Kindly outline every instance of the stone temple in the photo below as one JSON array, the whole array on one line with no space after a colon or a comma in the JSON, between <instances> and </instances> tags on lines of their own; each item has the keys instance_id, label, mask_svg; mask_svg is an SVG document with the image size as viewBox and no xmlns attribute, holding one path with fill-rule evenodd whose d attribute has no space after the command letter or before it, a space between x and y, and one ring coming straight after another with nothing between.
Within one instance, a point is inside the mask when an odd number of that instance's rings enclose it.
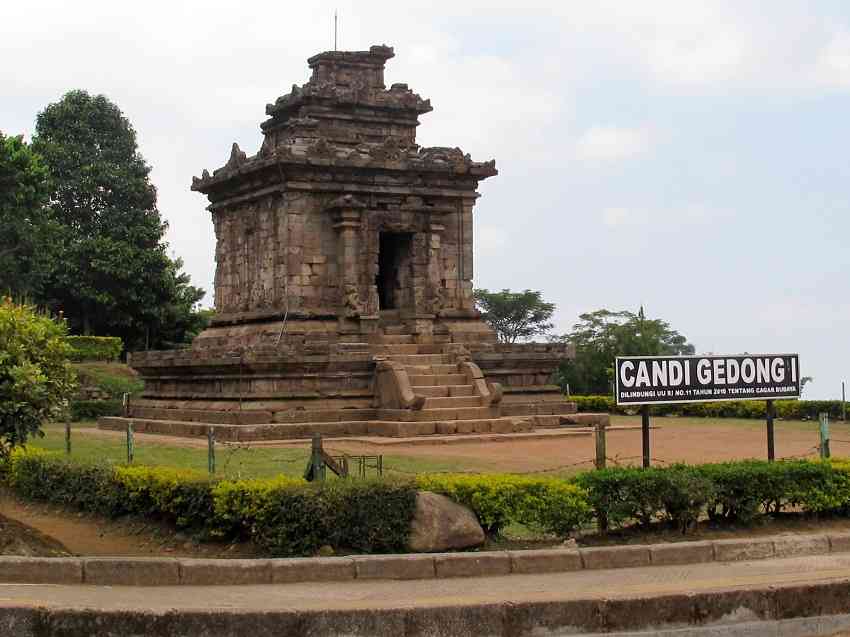
<instances>
[{"instance_id":1,"label":"stone temple","mask_svg":"<svg viewBox=\"0 0 850 637\"><path fill-rule=\"evenodd\" d=\"M265 107L268 118L261 124L264 140L258 153L250 157L234 143L226 165L192 180L192 189L207 196L216 236L215 318L188 350L133 352L130 364L145 378L145 395L130 405L126 418L102 418L101 427L123 428L131 418L136 431L203 436L211 426L222 440L285 439L320 433L330 436L399 436L463 433L510 433L563 425L581 419L550 382L553 371L570 352L563 344L502 344L475 309L473 298L473 215L479 181L496 176L495 160L476 162L456 147L421 147L415 142L419 117L433 110L431 104L400 82L385 86L384 65L395 54L389 46L373 46L367 51L321 53L309 59L311 79Z\"/></svg>"}]
</instances>

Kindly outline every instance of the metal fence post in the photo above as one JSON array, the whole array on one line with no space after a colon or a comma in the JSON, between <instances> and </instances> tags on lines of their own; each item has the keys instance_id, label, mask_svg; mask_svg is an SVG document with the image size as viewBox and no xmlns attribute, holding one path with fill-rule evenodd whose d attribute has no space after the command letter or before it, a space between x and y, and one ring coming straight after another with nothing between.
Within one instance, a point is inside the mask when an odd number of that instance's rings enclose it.
<instances>
[{"instance_id":1,"label":"metal fence post","mask_svg":"<svg viewBox=\"0 0 850 637\"><path fill-rule=\"evenodd\" d=\"M820 457L827 460L830 456L829 433L829 416L828 412L821 412L819 415L819 420L820 428L819 426L820 440Z\"/></svg>"},{"instance_id":2,"label":"metal fence post","mask_svg":"<svg viewBox=\"0 0 850 637\"><path fill-rule=\"evenodd\" d=\"M607 425L604 423L596 423L595 428L596 456L595 465L597 469L604 469L606 466L606 458L607 454L606 447L606 433Z\"/></svg>"},{"instance_id":3,"label":"metal fence post","mask_svg":"<svg viewBox=\"0 0 850 637\"><path fill-rule=\"evenodd\" d=\"M127 425L126 437L127 455L127 463L132 464L134 457L134 433L133 424L131 420Z\"/></svg>"},{"instance_id":4,"label":"metal fence post","mask_svg":"<svg viewBox=\"0 0 850 637\"><path fill-rule=\"evenodd\" d=\"M70 420L66 415L65 424L64 422L65 430L65 453L70 456L71 452L71 429Z\"/></svg>"},{"instance_id":5,"label":"metal fence post","mask_svg":"<svg viewBox=\"0 0 850 637\"><path fill-rule=\"evenodd\" d=\"M322 451L322 437L320 433L314 433L312 440L311 456L312 476L314 480L324 481L326 477L326 471Z\"/></svg>"},{"instance_id":6,"label":"metal fence post","mask_svg":"<svg viewBox=\"0 0 850 637\"><path fill-rule=\"evenodd\" d=\"M215 435L213 427L208 427L207 431L208 453L208 471L210 475L215 474L216 469L215 452Z\"/></svg>"}]
</instances>

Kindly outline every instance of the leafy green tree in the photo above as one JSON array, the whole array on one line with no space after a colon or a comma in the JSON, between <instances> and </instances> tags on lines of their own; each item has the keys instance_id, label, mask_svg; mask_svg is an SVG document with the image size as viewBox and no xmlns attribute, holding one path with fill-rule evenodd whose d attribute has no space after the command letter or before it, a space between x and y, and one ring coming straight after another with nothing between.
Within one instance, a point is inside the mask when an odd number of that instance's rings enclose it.
<instances>
[{"instance_id":1,"label":"leafy green tree","mask_svg":"<svg viewBox=\"0 0 850 637\"><path fill-rule=\"evenodd\" d=\"M0 293L9 293L16 297L32 297L39 294L47 261L45 251L40 249L49 236L49 222L45 205L48 199L48 170L40 159L24 141L22 137L6 137L0 131Z\"/></svg>"},{"instance_id":2,"label":"leafy green tree","mask_svg":"<svg viewBox=\"0 0 850 637\"><path fill-rule=\"evenodd\" d=\"M554 313L555 305L544 301L541 292L529 290L521 292L511 292L508 288L496 293L485 289L475 289L474 298L483 319L495 330L501 342L512 343L546 333L554 327L549 321Z\"/></svg>"},{"instance_id":3,"label":"leafy green tree","mask_svg":"<svg viewBox=\"0 0 850 637\"><path fill-rule=\"evenodd\" d=\"M128 349L136 349L168 340L181 329L169 320L175 316L184 317L181 308L195 303L202 290L189 286L187 276L179 272L181 263L168 258L164 235L167 225L162 219L156 205L156 191L149 178L150 168L138 151L135 131L116 105L102 95L92 96L80 89L68 93L58 102L49 105L37 118L33 149L43 157L50 171L52 184L49 208L57 225L52 248L52 259L55 265L48 279L43 300L53 309L62 309L75 333L121 336Z\"/></svg>"},{"instance_id":4,"label":"leafy green tree","mask_svg":"<svg viewBox=\"0 0 850 637\"><path fill-rule=\"evenodd\" d=\"M13 303L7 296L0 303L0 458L8 455L12 448L25 444L29 437L43 434L41 427L43 422L63 414L76 387L75 376L68 360L70 347L65 340L67 330L64 321L56 321L27 305Z\"/></svg>"},{"instance_id":5,"label":"leafy green tree","mask_svg":"<svg viewBox=\"0 0 850 637\"><path fill-rule=\"evenodd\" d=\"M575 358L562 364L558 371L559 384L565 389L569 384L570 392L578 394L609 394L611 389L615 356L691 355L696 349L666 322L660 319L647 319L642 306L638 313L603 309L579 315L580 322L574 325L571 332L559 338L575 347Z\"/></svg>"}]
</instances>

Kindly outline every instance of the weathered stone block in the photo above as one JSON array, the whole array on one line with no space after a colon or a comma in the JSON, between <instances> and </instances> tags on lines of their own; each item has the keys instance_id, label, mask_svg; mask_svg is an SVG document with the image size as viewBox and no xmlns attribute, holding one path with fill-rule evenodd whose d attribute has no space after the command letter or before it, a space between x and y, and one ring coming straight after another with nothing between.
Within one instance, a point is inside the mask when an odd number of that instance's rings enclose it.
<instances>
[{"instance_id":1,"label":"weathered stone block","mask_svg":"<svg viewBox=\"0 0 850 637\"><path fill-rule=\"evenodd\" d=\"M84 560L84 580L85 584L104 585L150 586L169 585L177 585L180 581L179 562L174 559L142 558L88 558Z\"/></svg>"},{"instance_id":2,"label":"weathered stone block","mask_svg":"<svg viewBox=\"0 0 850 637\"><path fill-rule=\"evenodd\" d=\"M272 579L271 563L267 560L251 559L179 559L180 569L180 580L182 584L193 585L230 585L253 584L266 584L271 583Z\"/></svg>"},{"instance_id":3,"label":"weathered stone block","mask_svg":"<svg viewBox=\"0 0 850 637\"><path fill-rule=\"evenodd\" d=\"M312 581L338 581L354 579L355 575L355 568L354 559L347 557L331 557L327 558L286 558L269 560L270 565L271 579L272 583L286 583Z\"/></svg>"},{"instance_id":4,"label":"weathered stone block","mask_svg":"<svg viewBox=\"0 0 850 637\"><path fill-rule=\"evenodd\" d=\"M510 551L511 569L513 573L522 574L575 571L583 568L581 556L577 550L559 549L543 549L541 550L532 550Z\"/></svg>"},{"instance_id":5,"label":"weathered stone block","mask_svg":"<svg viewBox=\"0 0 850 637\"><path fill-rule=\"evenodd\" d=\"M83 560L79 558L63 558L53 557L49 558L33 557L0 556L0 582L5 583L58 584L64 585L81 584L83 580Z\"/></svg>"},{"instance_id":6,"label":"weathered stone block","mask_svg":"<svg viewBox=\"0 0 850 637\"><path fill-rule=\"evenodd\" d=\"M377 556L353 557L357 579L430 579L436 576L434 557L430 555L387 555L383 556Z\"/></svg>"},{"instance_id":7,"label":"weathered stone block","mask_svg":"<svg viewBox=\"0 0 850 637\"><path fill-rule=\"evenodd\" d=\"M687 542L651 545L649 547L651 564L656 565L688 564L710 562L714 560L714 545L708 541L702 542Z\"/></svg>"},{"instance_id":8,"label":"weathered stone block","mask_svg":"<svg viewBox=\"0 0 850 637\"><path fill-rule=\"evenodd\" d=\"M506 552L488 552L472 553L459 553L436 555L435 560L436 576L440 578L461 577L478 577L508 575L511 571L511 558Z\"/></svg>"},{"instance_id":9,"label":"weathered stone block","mask_svg":"<svg viewBox=\"0 0 850 637\"><path fill-rule=\"evenodd\" d=\"M585 569L606 569L644 566L650 564L650 554L648 546L615 546L609 547L584 548L579 550Z\"/></svg>"},{"instance_id":10,"label":"weathered stone block","mask_svg":"<svg viewBox=\"0 0 850 637\"><path fill-rule=\"evenodd\" d=\"M774 545L772 540L748 539L731 539L729 540L717 540L713 542L715 551L715 557L716 561L733 561L762 559L773 557L774 553Z\"/></svg>"}]
</instances>

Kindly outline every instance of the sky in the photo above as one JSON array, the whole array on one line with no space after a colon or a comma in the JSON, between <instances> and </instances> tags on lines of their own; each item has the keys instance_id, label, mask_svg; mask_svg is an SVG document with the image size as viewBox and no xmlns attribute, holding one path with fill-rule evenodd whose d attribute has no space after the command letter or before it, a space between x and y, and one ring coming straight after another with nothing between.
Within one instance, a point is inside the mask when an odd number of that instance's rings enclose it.
<instances>
[{"instance_id":1,"label":"sky","mask_svg":"<svg viewBox=\"0 0 850 637\"><path fill-rule=\"evenodd\" d=\"M158 192L172 254L182 258L193 282L209 291L204 303L212 304L214 236L204 196L189 191L192 176L225 164L234 140L251 155L259 149L265 105L309 78L306 58L333 47L333 12L339 13L338 45L341 50L363 50L376 43L395 47L396 57L387 63L386 83L401 82L431 101L435 111L422 116L417 141L423 145L459 146L479 162L495 158L500 175L482 182L475 212L475 287L541 290L557 307L554 332L565 334L585 311L645 308L648 316L666 320L702 353L800 353L802 374L815 378L804 393L809 398L839 398L850 352L850 125L850 3L839 1L698 1L424 2L420 1L206 2L47 1L0 2L0 131L31 136L37 113L72 88L108 95L132 122Z\"/></svg>"}]
</instances>

